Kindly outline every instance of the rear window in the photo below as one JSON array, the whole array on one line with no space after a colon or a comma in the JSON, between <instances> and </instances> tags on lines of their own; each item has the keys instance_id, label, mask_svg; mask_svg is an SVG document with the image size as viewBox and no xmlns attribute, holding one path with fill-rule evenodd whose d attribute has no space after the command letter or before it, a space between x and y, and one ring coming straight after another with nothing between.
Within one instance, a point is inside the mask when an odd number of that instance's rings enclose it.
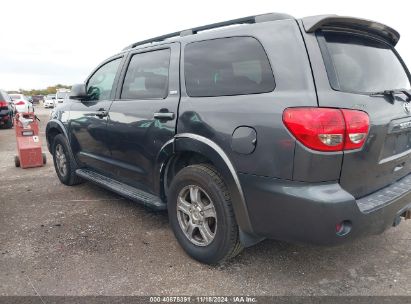
<instances>
[{"instance_id":1,"label":"rear window","mask_svg":"<svg viewBox=\"0 0 411 304\"><path fill-rule=\"evenodd\" d=\"M22 95L15 94L11 94L9 95L12 100L22 99Z\"/></svg>"},{"instance_id":2,"label":"rear window","mask_svg":"<svg viewBox=\"0 0 411 304\"><path fill-rule=\"evenodd\" d=\"M249 37L231 37L190 43L185 47L184 67L186 87L188 95L194 97L205 97L249 94L264 93L273 91L275 86L274 78L270 64L266 54L262 46L255 38Z\"/></svg>"},{"instance_id":3,"label":"rear window","mask_svg":"<svg viewBox=\"0 0 411 304\"><path fill-rule=\"evenodd\" d=\"M391 46L381 41L365 36L343 33L324 32L319 39L321 43L323 55L326 65L327 72L332 88L341 91L359 93L368 93L382 91L390 89L411 89L410 81L403 65Z\"/></svg>"}]
</instances>

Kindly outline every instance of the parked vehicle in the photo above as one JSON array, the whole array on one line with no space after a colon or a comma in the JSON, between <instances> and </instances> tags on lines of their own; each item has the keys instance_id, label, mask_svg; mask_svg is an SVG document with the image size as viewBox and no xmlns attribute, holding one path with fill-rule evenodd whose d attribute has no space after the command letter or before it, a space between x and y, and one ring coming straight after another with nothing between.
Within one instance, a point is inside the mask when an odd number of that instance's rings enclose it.
<instances>
[{"instance_id":1,"label":"parked vehicle","mask_svg":"<svg viewBox=\"0 0 411 304\"><path fill-rule=\"evenodd\" d=\"M54 108L56 104L56 95L54 94L47 94L49 95L45 96L44 107L47 108Z\"/></svg>"},{"instance_id":2,"label":"parked vehicle","mask_svg":"<svg viewBox=\"0 0 411 304\"><path fill-rule=\"evenodd\" d=\"M8 94L4 91L0 89L0 127L12 128L13 127L14 107L11 99Z\"/></svg>"},{"instance_id":3,"label":"parked vehicle","mask_svg":"<svg viewBox=\"0 0 411 304\"><path fill-rule=\"evenodd\" d=\"M34 108L32 104L27 98L25 95L21 94L16 94L12 93L14 94L9 94L12 100L16 110L16 112L33 112L34 110Z\"/></svg>"},{"instance_id":4,"label":"parked vehicle","mask_svg":"<svg viewBox=\"0 0 411 304\"><path fill-rule=\"evenodd\" d=\"M56 94L56 104L62 103L67 99L68 99L70 94L70 90L58 90Z\"/></svg>"},{"instance_id":5,"label":"parked vehicle","mask_svg":"<svg viewBox=\"0 0 411 304\"><path fill-rule=\"evenodd\" d=\"M250 246L265 238L319 244L338 244L366 235L380 233L388 227L399 224L402 218L411 218L411 138L410 73L394 48L400 38L398 32L383 24L361 19L333 16L320 16L298 19L282 14L268 14L243 18L182 31L135 43L105 61L91 73L86 82L72 87L71 96L74 101L64 104L53 112L46 131L48 146L53 156L57 176L63 184L72 185L88 180L154 209L167 209L171 226L178 241L188 254L199 261L212 264L234 257L244 247Z\"/></svg>"},{"instance_id":6,"label":"parked vehicle","mask_svg":"<svg viewBox=\"0 0 411 304\"><path fill-rule=\"evenodd\" d=\"M44 96L42 95L34 95L33 97L32 95L33 103L34 104L41 104L39 103L44 101Z\"/></svg>"}]
</instances>

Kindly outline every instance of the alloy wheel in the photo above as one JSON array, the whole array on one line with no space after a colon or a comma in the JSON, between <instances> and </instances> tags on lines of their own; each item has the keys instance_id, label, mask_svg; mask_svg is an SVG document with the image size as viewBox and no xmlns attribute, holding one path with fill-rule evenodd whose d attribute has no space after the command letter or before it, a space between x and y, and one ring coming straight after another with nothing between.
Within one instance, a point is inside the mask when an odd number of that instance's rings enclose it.
<instances>
[{"instance_id":1,"label":"alloy wheel","mask_svg":"<svg viewBox=\"0 0 411 304\"><path fill-rule=\"evenodd\" d=\"M56 165L59 172L61 176L66 176L67 172L67 160L66 156L64 152L63 146L61 144L57 144L55 150Z\"/></svg>"},{"instance_id":2,"label":"alloy wheel","mask_svg":"<svg viewBox=\"0 0 411 304\"><path fill-rule=\"evenodd\" d=\"M201 187L194 185L190 185L183 188L180 192L177 199L177 216L180 227L185 235L189 240L192 243L198 246L206 246L212 243L215 237L217 229L217 219L216 210L213 202L205 191Z\"/></svg>"}]
</instances>

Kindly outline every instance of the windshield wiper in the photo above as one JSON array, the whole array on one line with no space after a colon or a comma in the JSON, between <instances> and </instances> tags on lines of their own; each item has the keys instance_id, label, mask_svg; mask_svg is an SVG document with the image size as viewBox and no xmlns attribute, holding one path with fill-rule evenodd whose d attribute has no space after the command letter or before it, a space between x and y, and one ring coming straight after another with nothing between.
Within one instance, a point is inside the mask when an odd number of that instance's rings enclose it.
<instances>
[{"instance_id":1,"label":"windshield wiper","mask_svg":"<svg viewBox=\"0 0 411 304\"><path fill-rule=\"evenodd\" d=\"M369 95L372 96L386 96L391 97L392 101L392 103L395 99L395 95L398 94L403 94L407 96L407 100L405 101L410 102L411 100L411 90L403 89L394 89L392 90L386 90L378 92L374 92Z\"/></svg>"}]
</instances>

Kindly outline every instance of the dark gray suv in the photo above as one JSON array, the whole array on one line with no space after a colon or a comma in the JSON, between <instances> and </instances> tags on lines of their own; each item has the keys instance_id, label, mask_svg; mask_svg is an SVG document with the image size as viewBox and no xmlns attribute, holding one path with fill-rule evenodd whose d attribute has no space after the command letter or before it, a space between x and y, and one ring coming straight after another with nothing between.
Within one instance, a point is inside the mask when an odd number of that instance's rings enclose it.
<instances>
[{"instance_id":1,"label":"dark gray suv","mask_svg":"<svg viewBox=\"0 0 411 304\"><path fill-rule=\"evenodd\" d=\"M46 131L49 150L53 154L56 173L63 184L74 185L86 179L157 210L167 209L171 226L178 241L190 256L205 263L213 264L235 256L244 247L250 246L265 238L319 244L338 244L365 235L380 233L388 227L399 224L402 218L410 218L411 202L411 133L410 74L395 48L400 36L394 29L374 21L330 15L296 19L288 15L274 13L243 18L177 32L133 44L105 61L91 73L85 83L72 86L71 101L60 105L54 110Z\"/></svg>"}]
</instances>

